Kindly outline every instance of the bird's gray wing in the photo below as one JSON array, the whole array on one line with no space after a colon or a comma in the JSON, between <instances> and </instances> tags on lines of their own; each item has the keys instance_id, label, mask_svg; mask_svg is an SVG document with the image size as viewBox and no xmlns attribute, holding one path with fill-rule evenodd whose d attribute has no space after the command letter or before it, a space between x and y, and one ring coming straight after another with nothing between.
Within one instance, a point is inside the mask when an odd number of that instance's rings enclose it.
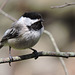
<instances>
[{"instance_id":1,"label":"bird's gray wing","mask_svg":"<svg viewBox=\"0 0 75 75\"><path fill-rule=\"evenodd\" d=\"M12 27L11 28L7 30L3 36L2 40L0 41L3 42L9 40L7 39L16 38L18 35L18 30L16 28Z\"/></svg>"}]
</instances>

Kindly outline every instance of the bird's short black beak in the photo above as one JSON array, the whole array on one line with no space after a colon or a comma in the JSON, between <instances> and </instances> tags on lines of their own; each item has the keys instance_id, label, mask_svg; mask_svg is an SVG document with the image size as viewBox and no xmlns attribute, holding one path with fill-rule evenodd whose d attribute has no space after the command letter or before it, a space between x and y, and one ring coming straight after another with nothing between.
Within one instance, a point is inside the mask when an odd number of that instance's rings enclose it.
<instances>
[{"instance_id":1,"label":"bird's short black beak","mask_svg":"<svg viewBox=\"0 0 75 75\"><path fill-rule=\"evenodd\" d=\"M44 19L40 19L41 22L44 22Z\"/></svg>"}]
</instances>

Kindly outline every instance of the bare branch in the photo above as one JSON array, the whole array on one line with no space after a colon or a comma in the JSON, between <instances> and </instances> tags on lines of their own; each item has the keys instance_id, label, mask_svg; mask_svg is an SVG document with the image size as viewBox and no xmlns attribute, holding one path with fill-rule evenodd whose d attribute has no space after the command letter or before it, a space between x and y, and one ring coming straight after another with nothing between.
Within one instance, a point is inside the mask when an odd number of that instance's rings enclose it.
<instances>
[{"instance_id":1,"label":"bare branch","mask_svg":"<svg viewBox=\"0 0 75 75\"><path fill-rule=\"evenodd\" d=\"M62 57L66 58L71 57L75 57L75 52L54 52L46 51L42 51L40 52L36 52L38 53L38 57L45 56L60 57ZM32 54L21 55L23 56L16 56L12 58L14 59L10 62L13 62L25 60L29 59L34 58L36 57L34 53L30 53ZM10 59L8 58L0 58L0 64L5 63L9 63L10 61Z\"/></svg>"},{"instance_id":2,"label":"bare branch","mask_svg":"<svg viewBox=\"0 0 75 75\"><path fill-rule=\"evenodd\" d=\"M48 35L52 42L54 47L55 47L56 52L60 52L60 51L53 37L51 33L46 30L44 30L44 32L47 36ZM65 75L68 75L68 72L64 61L63 58L59 57L60 60L65 72Z\"/></svg>"},{"instance_id":3,"label":"bare branch","mask_svg":"<svg viewBox=\"0 0 75 75\"><path fill-rule=\"evenodd\" d=\"M75 2L71 3L65 3L64 5L56 6L51 6L52 10L54 8L63 8L69 6L75 5Z\"/></svg>"},{"instance_id":4,"label":"bare branch","mask_svg":"<svg viewBox=\"0 0 75 75\"><path fill-rule=\"evenodd\" d=\"M18 21L16 19L9 15L7 13L0 9L0 13L7 17L8 18L13 21Z\"/></svg>"},{"instance_id":5,"label":"bare branch","mask_svg":"<svg viewBox=\"0 0 75 75\"><path fill-rule=\"evenodd\" d=\"M3 9L7 3L8 1L9 0L5 0L1 6L0 9Z\"/></svg>"},{"instance_id":6,"label":"bare branch","mask_svg":"<svg viewBox=\"0 0 75 75\"><path fill-rule=\"evenodd\" d=\"M1 6L0 9L0 13L7 17L8 18L13 21L18 21L16 19L9 15L5 12L2 10L5 6L7 4L8 0L5 0Z\"/></svg>"}]
</instances>

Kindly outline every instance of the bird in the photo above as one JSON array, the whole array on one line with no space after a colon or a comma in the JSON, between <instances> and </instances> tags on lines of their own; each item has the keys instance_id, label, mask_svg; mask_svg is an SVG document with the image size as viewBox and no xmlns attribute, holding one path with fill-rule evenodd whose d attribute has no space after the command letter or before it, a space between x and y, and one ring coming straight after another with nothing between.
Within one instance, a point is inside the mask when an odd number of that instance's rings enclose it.
<instances>
[{"instance_id":1,"label":"bird","mask_svg":"<svg viewBox=\"0 0 75 75\"><path fill-rule=\"evenodd\" d=\"M32 48L36 43L37 45L37 41L38 42L40 38L43 33L44 29L43 22L44 21L42 17L39 13L35 12L26 12L18 19L20 20L18 20L12 24L12 26L8 29L6 31L2 37L1 41L0 42L0 49L5 46L9 46L9 60L10 58L9 66L12 60L11 52L11 48L13 48L17 50L23 50L28 48L34 51L35 54L36 50Z\"/></svg>"}]
</instances>

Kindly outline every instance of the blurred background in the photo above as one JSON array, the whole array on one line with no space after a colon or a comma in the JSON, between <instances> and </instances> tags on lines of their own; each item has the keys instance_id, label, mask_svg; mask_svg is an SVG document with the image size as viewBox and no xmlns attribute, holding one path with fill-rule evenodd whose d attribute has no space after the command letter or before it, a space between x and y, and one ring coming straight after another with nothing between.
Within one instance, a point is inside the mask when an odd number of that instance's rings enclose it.
<instances>
[{"instance_id":1,"label":"blurred background","mask_svg":"<svg viewBox=\"0 0 75 75\"><path fill-rule=\"evenodd\" d=\"M75 52L75 6L71 6L63 8L53 9L51 9L51 6L57 6L65 4L66 2L69 3L74 2L75 0L8 0L8 1L4 8L3 9L4 11L13 17L17 19L18 19L25 13L23 12L32 11L39 12L42 16L44 20L44 25L45 29L52 33L53 36L56 42L58 47L61 50L59 51L68 52ZM60 75L65 75L64 71L59 59L56 57L39 57L37 60L33 59L25 60L17 62L12 63L12 64L11 68L8 63L6 64L0 64L0 75L58 75L62 74ZM40 40L39 41L33 48L39 51L55 51L54 47L52 43L48 37L47 35L43 34ZM0 13L0 39L1 39L5 31L10 27L13 22L14 21L12 21ZM75 73L75 58L67 58L69 59L64 59L66 65L69 73L69 75L74 75ZM25 50L20 50L22 51L18 50L12 49L12 56L21 55L29 53L33 52L32 51L27 49ZM2 56L2 58L10 56L9 55L9 48L7 47L3 47L0 51L0 59ZM2 5L5 0L0 0L0 6Z\"/></svg>"}]
</instances>

